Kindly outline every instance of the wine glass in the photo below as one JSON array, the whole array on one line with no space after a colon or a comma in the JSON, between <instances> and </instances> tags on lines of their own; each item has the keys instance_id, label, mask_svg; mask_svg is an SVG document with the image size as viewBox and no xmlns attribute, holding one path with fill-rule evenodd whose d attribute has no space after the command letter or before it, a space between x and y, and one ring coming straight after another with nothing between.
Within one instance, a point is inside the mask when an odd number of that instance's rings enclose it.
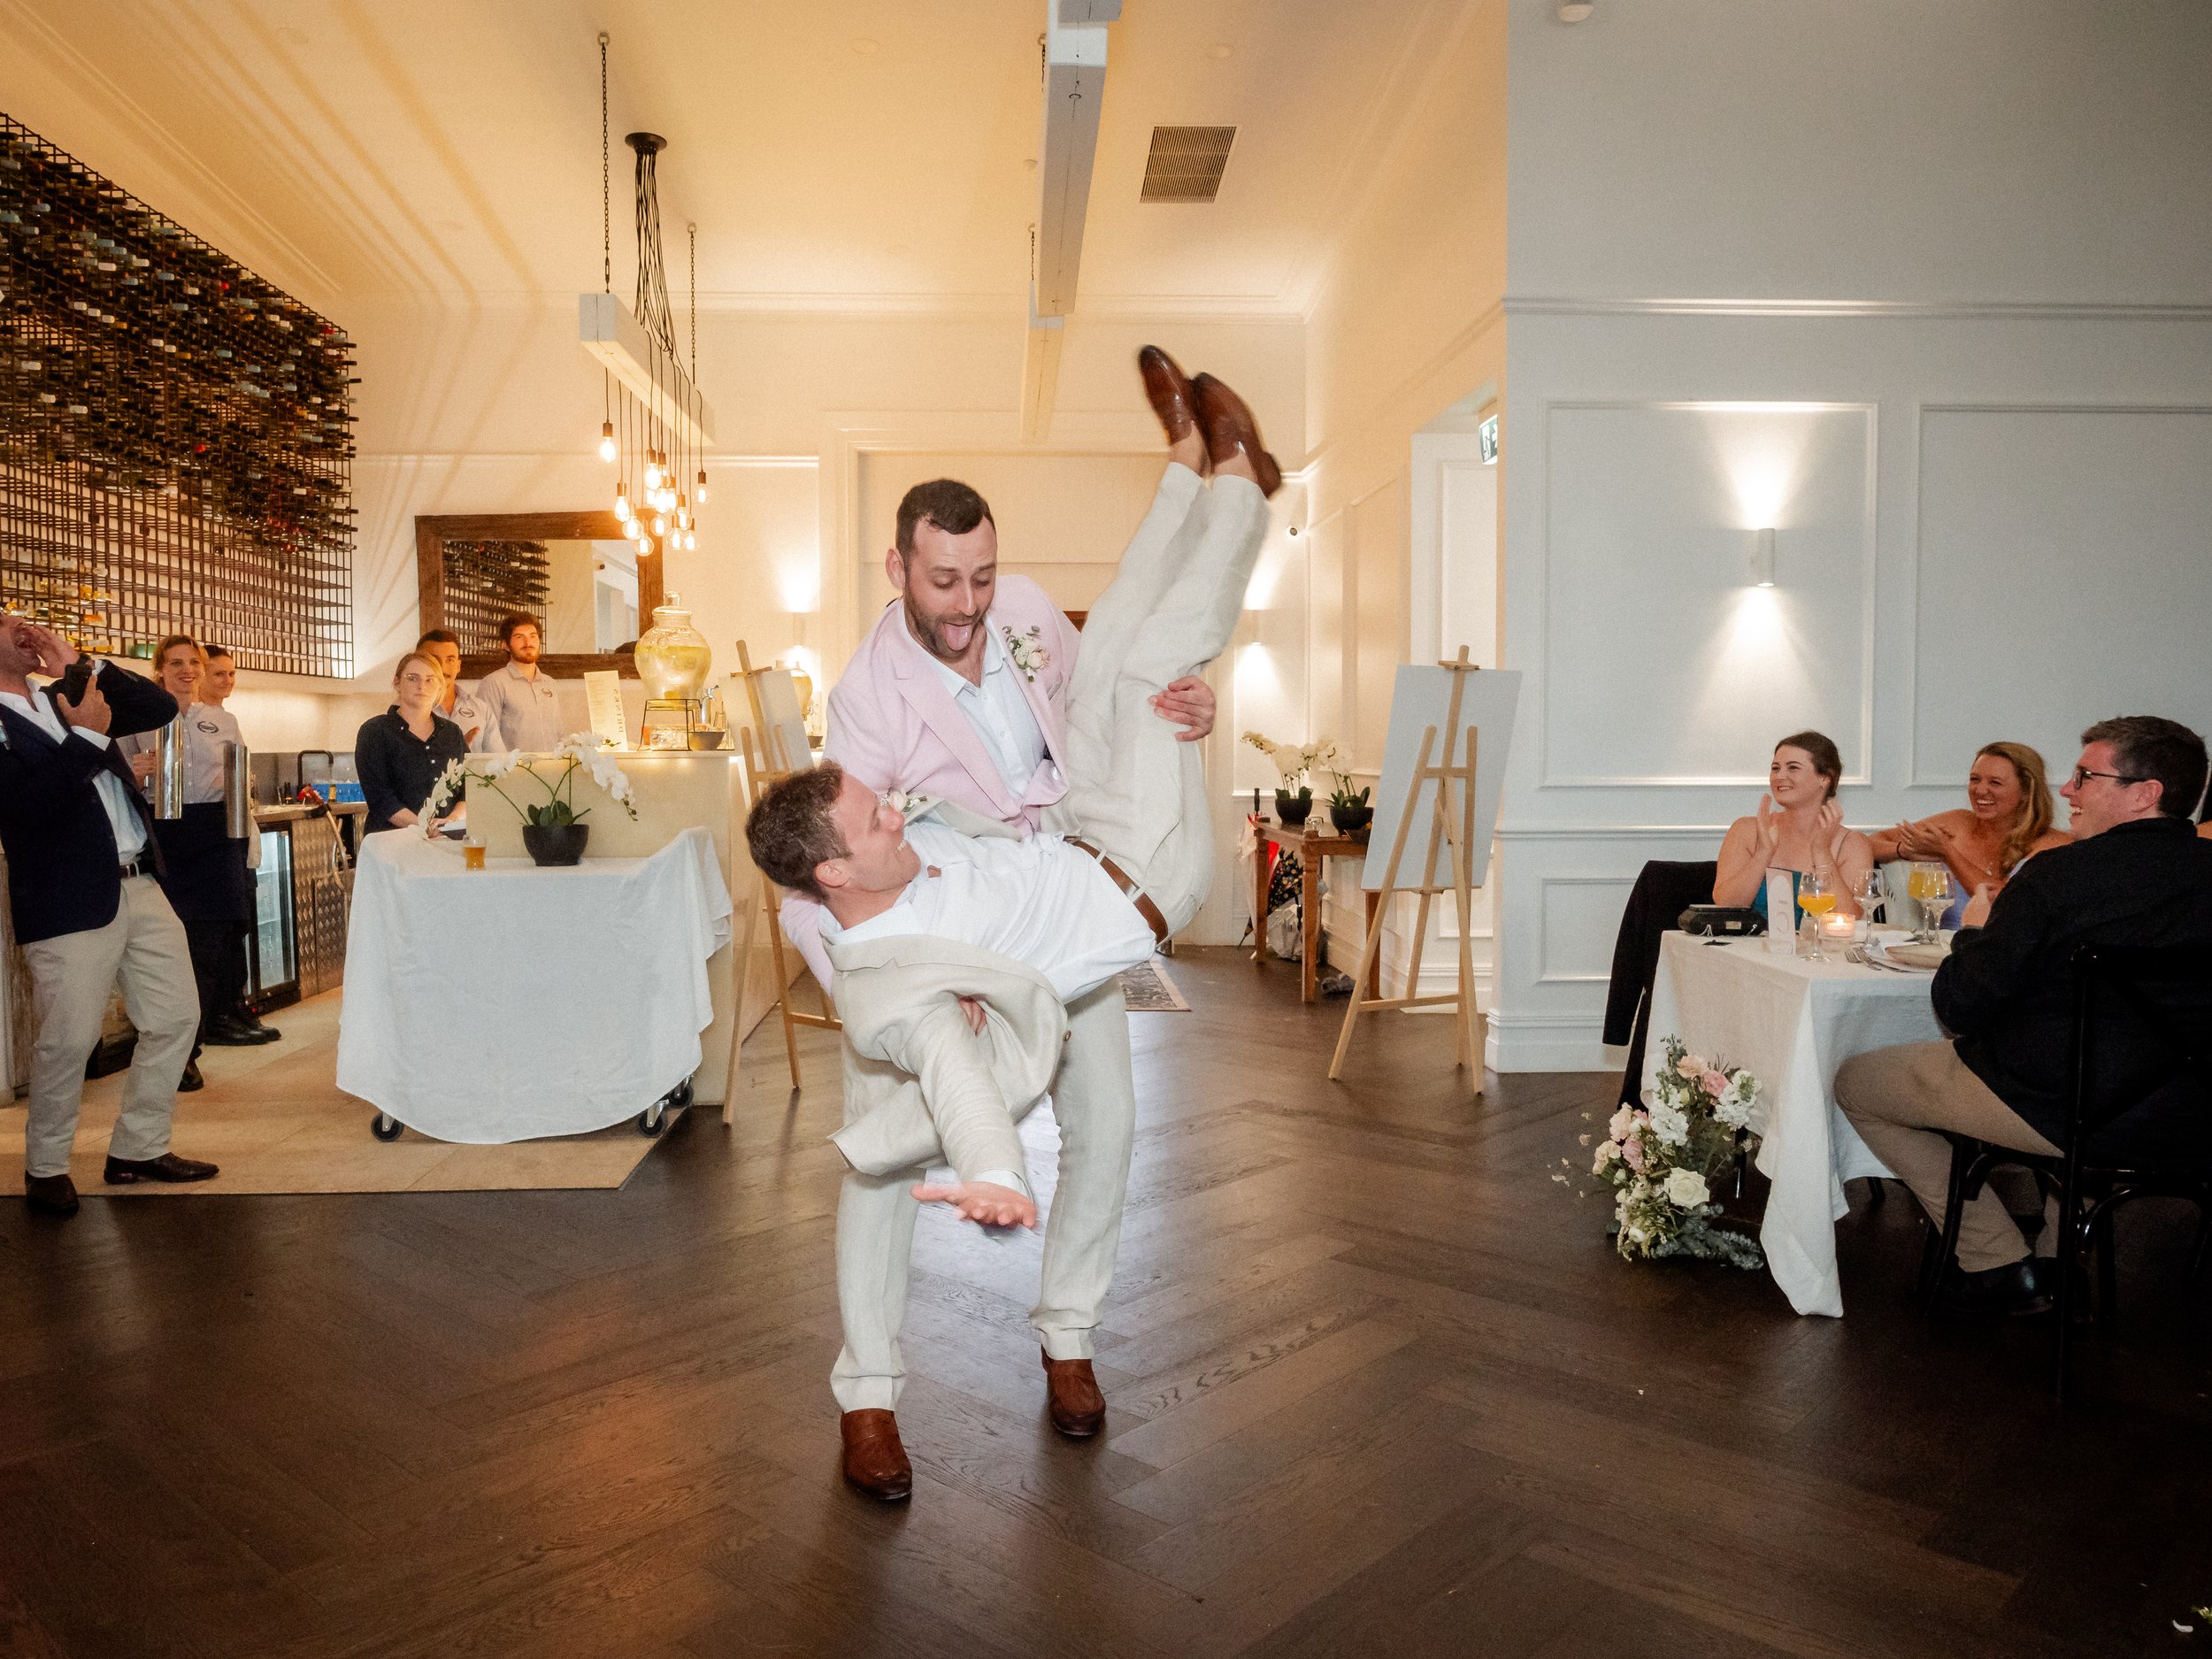
<instances>
[{"instance_id":1,"label":"wine glass","mask_svg":"<svg viewBox=\"0 0 2212 1659\"><path fill-rule=\"evenodd\" d=\"M1821 924L1826 914L1834 910L1839 901L1838 882L1833 872L1815 869L1802 872L1799 880L1796 903L1813 918L1813 947L1809 959L1816 961L1832 960L1821 949L1822 930Z\"/></svg>"},{"instance_id":2,"label":"wine glass","mask_svg":"<svg viewBox=\"0 0 2212 1659\"><path fill-rule=\"evenodd\" d=\"M1883 910L1884 921L1887 920L1886 905L1888 895L1884 873L1879 865L1872 866L1861 877L1855 888L1855 896L1862 918L1871 927L1875 909L1879 908Z\"/></svg>"},{"instance_id":3,"label":"wine glass","mask_svg":"<svg viewBox=\"0 0 2212 1659\"><path fill-rule=\"evenodd\" d=\"M1936 863L1916 863L1912 867L1909 881L1910 896L1919 904L1925 925L1914 934L1916 942L1935 942L1942 915L1948 908L1955 891L1951 873L1947 865Z\"/></svg>"}]
</instances>

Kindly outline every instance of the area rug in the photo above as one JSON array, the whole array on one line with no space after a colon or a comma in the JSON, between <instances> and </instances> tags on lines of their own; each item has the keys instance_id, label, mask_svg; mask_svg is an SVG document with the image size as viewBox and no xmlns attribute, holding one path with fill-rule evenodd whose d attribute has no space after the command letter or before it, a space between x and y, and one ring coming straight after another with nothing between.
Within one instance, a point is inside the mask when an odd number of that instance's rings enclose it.
<instances>
[{"instance_id":1,"label":"area rug","mask_svg":"<svg viewBox=\"0 0 2212 1659\"><path fill-rule=\"evenodd\" d=\"M1190 1012L1190 1006L1157 956L1151 960L1123 972L1119 978L1130 1012Z\"/></svg>"},{"instance_id":2,"label":"area rug","mask_svg":"<svg viewBox=\"0 0 2212 1659\"><path fill-rule=\"evenodd\" d=\"M81 1197L188 1197L246 1194L427 1192L619 1187L657 1145L627 1123L591 1134L493 1146L448 1144L406 1131L397 1141L380 1143L370 1133L373 1107L336 1089L334 1079L340 992L271 1013L267 1023L284 1031L284 1041L254 1048L209 1048L201 1060L207 1087L179 1098L173 1146L180 1155L220 1164L220 1175L205 1183L107 1187L101 1180L106 1142L120 1102L123 1073L88 1082L71 1171ZM19 1100L0 1107L0 1194L20 1194L27 1108Z\"/></svg>"}]
</instances>

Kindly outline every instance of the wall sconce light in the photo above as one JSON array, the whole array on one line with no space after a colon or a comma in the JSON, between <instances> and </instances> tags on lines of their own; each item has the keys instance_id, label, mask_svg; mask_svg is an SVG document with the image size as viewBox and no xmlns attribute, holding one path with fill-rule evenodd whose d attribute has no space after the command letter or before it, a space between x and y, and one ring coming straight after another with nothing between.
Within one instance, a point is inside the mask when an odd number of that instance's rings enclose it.
<instances>
[{"instance_id":1,"label":"wall sconce light","mask_svg":"<svg viewBox=\"0 0 2212 1659\"><path fill-rule=\"evenodd\" d=\"M1759 588L1771 588L1776 585L1776 530L1771 526L1756 529L1751 560L1752 580Z\"/></svg>"}]
</instances>

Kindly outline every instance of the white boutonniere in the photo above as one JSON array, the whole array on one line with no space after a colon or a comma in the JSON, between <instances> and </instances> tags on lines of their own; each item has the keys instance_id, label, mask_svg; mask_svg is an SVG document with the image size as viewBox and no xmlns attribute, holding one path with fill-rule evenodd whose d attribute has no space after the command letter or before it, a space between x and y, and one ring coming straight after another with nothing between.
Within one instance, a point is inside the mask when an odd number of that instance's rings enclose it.
<instances>
[{"instance_id":1,"label":"white boutonniere","mask_svg":"<svg viewBox=\"0 0 2212 1659\"><path fill-rule=\"evenodd\" d=\"M1029 680L1033 682L1039 672L1049 664L1050 657L1042 642L1041 627L1033 626L1025 634L1018 634L1009 626L1004 631L1004 641L1012 664Z\"/></svg>"}]
</instances>

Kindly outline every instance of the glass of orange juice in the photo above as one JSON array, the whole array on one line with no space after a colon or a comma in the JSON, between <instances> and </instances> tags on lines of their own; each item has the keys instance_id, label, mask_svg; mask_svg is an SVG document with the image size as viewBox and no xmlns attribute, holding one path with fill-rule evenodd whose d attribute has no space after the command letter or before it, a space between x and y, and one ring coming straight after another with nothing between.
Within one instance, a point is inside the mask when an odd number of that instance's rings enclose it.
<instances>
[{"instance_id":1,"label":"glass of orange juice","mask_svg":"<svg viewBox=\"0 0 2212 1659\"><path fill-rule=\"evenodd\" d=\"M1816 961L1831 960L1821 949L1821 919L1836 907L1839 897L1835 875L1830 872L1809 869L1801 874L1796 902L1814 920L1812 949L1809 954L1809 959Z\"/></svg>"}]
</instances>

